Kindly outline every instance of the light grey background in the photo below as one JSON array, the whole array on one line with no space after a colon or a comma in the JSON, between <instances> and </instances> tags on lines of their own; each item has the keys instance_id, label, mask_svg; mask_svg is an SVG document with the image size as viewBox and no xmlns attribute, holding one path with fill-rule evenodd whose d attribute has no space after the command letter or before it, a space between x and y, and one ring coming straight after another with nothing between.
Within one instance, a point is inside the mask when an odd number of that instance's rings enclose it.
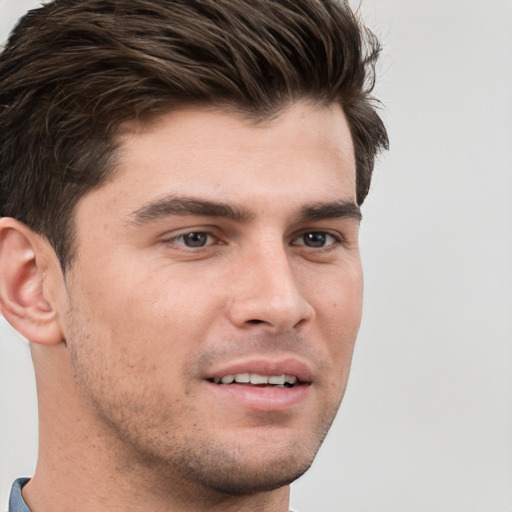
<instances>
[{"instance_id":1,"label":"light grey background","mask_svg":"<svg viewBox=\"0 0 512 512\"><path fill-rule=\"evenodd\" d=\"M293 486L292 503L303 512L512 512L512 67L512 4L511 0L365 0L362 9L368 24L381 36L385 44L377 92L383 101L393 149L379 161L372 191L363 210L362 244L366 275L365 312L349 386L341 412L311 471ZM12 479L33 472L37 447L35 392L28 347L0 320L0 509L6 502ZM0 39L4 39L16 18L37 1L0 0Z\"/></svg>"}]
</instances>

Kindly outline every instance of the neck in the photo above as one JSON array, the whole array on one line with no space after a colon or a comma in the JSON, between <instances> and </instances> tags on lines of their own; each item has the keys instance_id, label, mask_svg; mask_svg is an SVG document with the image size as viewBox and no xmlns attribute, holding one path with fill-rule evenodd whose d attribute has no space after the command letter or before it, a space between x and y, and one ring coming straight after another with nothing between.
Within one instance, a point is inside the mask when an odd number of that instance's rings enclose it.
<instances>
[{"instance_id":1,"label":"neck","mask_svg":"<svg viewBox=\"0 0 512 512\"><path fill-rule=\"evenodd\" d=\"M132 455L128 446L113 429L93 415L86 397L81 396L75 385L64 344L55 347L33 348L39 406L39 456L34 476L23 490L23 496L30 509L36 512L62 512L72 510L76 512L105 512L113 510L128 510L132 512L155 510L166 512L288 512L289 485L275 490L243 495L230 495L207 488L173 472L168 466L151 464Z\"/></svg>"}]
</instances>

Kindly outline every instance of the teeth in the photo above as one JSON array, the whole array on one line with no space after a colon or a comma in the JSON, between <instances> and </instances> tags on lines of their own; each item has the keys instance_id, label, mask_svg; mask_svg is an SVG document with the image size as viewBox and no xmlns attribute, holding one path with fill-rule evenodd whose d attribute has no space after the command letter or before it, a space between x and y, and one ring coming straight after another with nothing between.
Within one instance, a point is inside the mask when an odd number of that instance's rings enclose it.
<instances>
[{"instance_id":1,"label":"teeth","mask_svg":"<svg viewBox=\"0 0 512 512\"><path fill-rule=\"evenodd\" d=\"M269 384L279 385L283 385L284 384L286 380L286 376L285 375L282 375L278 376L270 376L268 379Z\"/></svg>"},{"instance_id":2,"label":"teeth","mask_svg":"<svg viewBox=\"0 0 512 512\"><path fill-rule=\"evenodd\" d=\"M297 380L298 379L294 376L285 376L285 382L289 384L296 384Z\"/></svg>"},{"instance_id":3,"label":"teeth","mask_svg":"<svg viewBox=\"0 0 512 512\"><path fill-rule=\"evenodd\" d=\"M269 382L268 377L254 373L251 373L250 378L250 383L255 385L262 384L268 384Z\"/></svg>"},{"instance_id":4,"label":"teeth","mask_svg":"<svg viewBox=\"0 0 512 512\"><path fill-rule=\"evenodd\" d=\"M218 384L230 384L234 382L241 383L249 383L255 385L269 384L274 385L287 385L290 387L298 382L297 377L288 375L279 375L267 376L255 373L240 373L235 375L226 375L221 378L215 378L214 382Z\"/></svg>"}]
</instances>

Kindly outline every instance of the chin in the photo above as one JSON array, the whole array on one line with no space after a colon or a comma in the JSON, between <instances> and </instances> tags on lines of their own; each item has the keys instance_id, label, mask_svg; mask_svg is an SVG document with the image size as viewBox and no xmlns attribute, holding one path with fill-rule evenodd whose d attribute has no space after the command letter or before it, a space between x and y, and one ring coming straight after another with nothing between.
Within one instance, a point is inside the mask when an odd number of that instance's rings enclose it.
<instances>
[{"instance_id":1,"label":"chin","mask_svg":"<svg viewBox=\"0 0 512 512\"><path fill-rule=\"evenodd\" d=\"M290 484L304 474L312 464L314 456L306 458L301 456L300 461L288 456L280 460L275 459L270 463L255 464L255 461L243 465L238 462L232 461L228 464L218 461L216 468L198 464L190 467L188 476L203 486L221 494L236 496L272 491Z\"/></svg>"},{"instance_id":2,"label":"chin","mask_svg":"<svg viewBox=\"0 0 512 512\"><path fill-rule=\"evenodd\" d=\"M172 464L172 472L177 470L190 481L220 494L237 496L271 491L290 484L307 471L311 465L321 443L319 439L309 443L299 442L283 442L283 438L277 443L273 443L268 439L266 445L261 443L251 444L220 443L216 445L197 446L193 453L187 449L178 460L174 452Z\"/></svg>"}]
</instances>

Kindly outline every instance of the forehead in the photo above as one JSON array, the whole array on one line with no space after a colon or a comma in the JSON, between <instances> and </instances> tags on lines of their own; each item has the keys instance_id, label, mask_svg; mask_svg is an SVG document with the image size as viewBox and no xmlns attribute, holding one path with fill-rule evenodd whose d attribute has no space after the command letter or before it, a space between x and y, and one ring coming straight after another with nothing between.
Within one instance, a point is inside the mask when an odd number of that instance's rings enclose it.
<instances>
[{"instance_id":1,"label":"forehead","mask_svg":"<svg viewBox=\"0 0 512 512\"><path fill-rule=\"evenodd\" d=\"M150 184L172 176L175 187L193 183L204 188L218 191L222 184L230 186L242 185L249 181L260 182L262 186L268 188L280 183L285 187L290 187L293 181L309 176L308 180L324 185L326 178L332 182L334 170L339 182L343 178L347 187L355 184L355 170L354 153L350 131L341 107L334 104L327 107L321 107L307 102L296 102L271 119L260 122L254 122L235 114L212 109L198 108L188 108L164 114L149 124L128 126L123 132L119 152L119 174L136 182Z\"/></svg>"},{"instance_id":2,"label":"forehead","mask_svg":"<svg viewBox=\"0 0 512 512\"><path fill-rule=\"evenodd\" d=\"M285 211L297 211L312 203L337 201L356 202L355 165L351 135L342 109L336 105L321 107L305 102L298 102L285 109L271 120L256 123L235 114L212 109L190 108L170 112L147 124L133 124L126 126L120 137L116 171L107 183L82 198L77 209L79 222L103 210L106 216L128 217L148 204L170 196L178 196L244 206L245 210L280 215ZM80 211L88 209L88 213L81 216Z\"/></svg>"}]
</instances>

